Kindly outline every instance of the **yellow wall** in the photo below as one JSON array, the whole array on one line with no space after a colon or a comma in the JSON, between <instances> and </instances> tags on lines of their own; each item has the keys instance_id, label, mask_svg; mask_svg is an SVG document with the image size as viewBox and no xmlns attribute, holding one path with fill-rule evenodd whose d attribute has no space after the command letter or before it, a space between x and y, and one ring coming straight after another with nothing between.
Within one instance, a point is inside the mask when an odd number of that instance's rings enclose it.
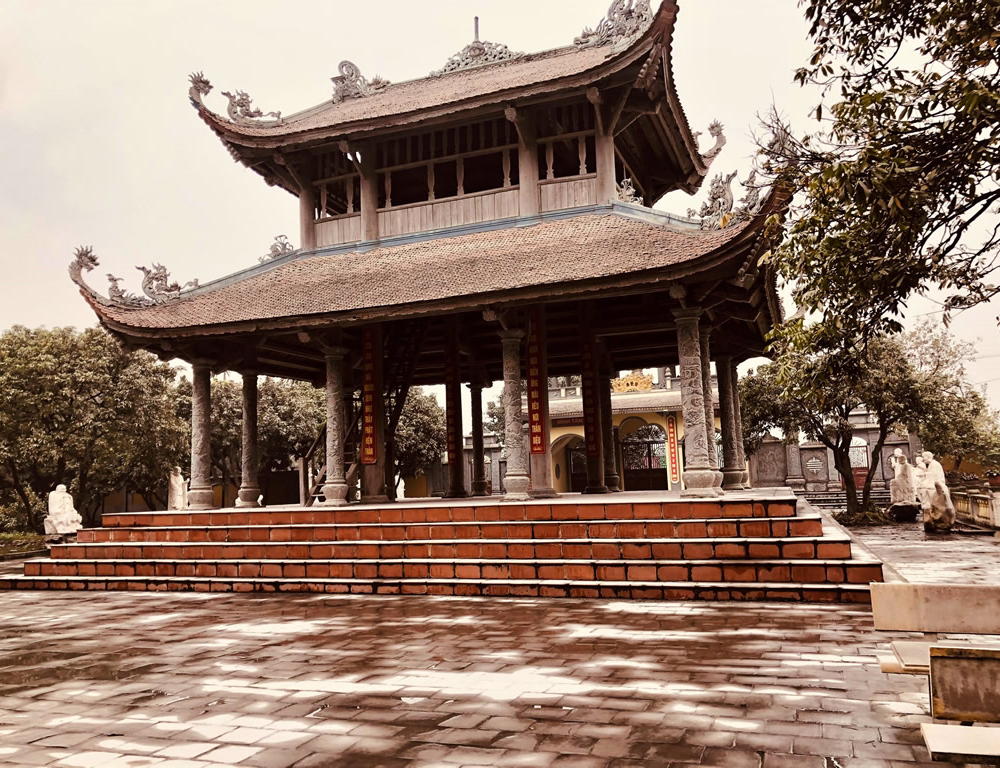
<instances>
[{"instance_id":1,"label":"yellow wall","mask_svg":"<svg viewBox=\"0 0 1000 768\"><path fill-rule=\"evenodd\" d=\"M572 440L566 440L563 444L553 449L551 458L553 483L555 490L560 493L569 493L570 481L568 462L565 448ZM630 419L636 420L628 425L628 434L634 431L634 426L641 426L640 419L645 423L658 425L667 433L667 418L662 412L647 412L645 413L617 414L613 416L614 427L620 427L622 423ZM550 428L550 445L555 446L560 439L570 436L583 438L583 426L580 424L572 426L554 426ZM678 410L675 414L677 422L677 439L679 444L684 435L682 414ZM683 449L678 445L678 462L683 469ZM721 422L716 418L716 428L721 428ZM558 478L556 471L559 467Z\"/></svg>"}]
</instances>

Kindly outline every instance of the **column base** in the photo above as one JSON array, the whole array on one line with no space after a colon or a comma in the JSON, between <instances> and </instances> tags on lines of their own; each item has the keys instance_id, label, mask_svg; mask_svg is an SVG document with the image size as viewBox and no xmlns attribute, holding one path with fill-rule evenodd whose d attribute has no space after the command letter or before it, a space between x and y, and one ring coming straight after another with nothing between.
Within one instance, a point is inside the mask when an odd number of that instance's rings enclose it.
<instances>
[{"instance_id":1,"label":"column base","mask_svg":"<svg viewBox=\"0 0 1000 768\"><path fill-rule=\"evenodd\" d=\"M530 484L530 477L526 474L509 474L504 477L504 485L506 490L505 499L521 501L530 499L528 492Z\"/></svg>"},{"instance_id":2,"label":"column base","mask_svg":"<svg viewBox=\"0 0 1000 768\"><path fill-rule=\"evenodd\" d=\"M214 491L210 488L193 488L189 490L188 495L189 509L194 510L209 510L214 508Z\"/></svg>"},{"instance_id":3,"label":"column base","mask_svg":"<svg viewBox=\"0 0 1000 768\"><path fill-rule=\"evenodd\" d=\"M466 498L471 497L469 493L463 489L464 490L458 491L449 491L444 494L443 498Z\"/></svg>"},{"instance_id":4,"label":"column base","mask_svg":"<svg viewBox=\"0 0 1000 768\"><path fill-rule=\"evenodd\" d=\"M472 497L481 497L490 495L487 489L488 488L487 481L483 480L473 480L471 484L472 488Z\"/></svg>"},{"instance_id":5,"label":"column base","mask_svg":"<svg viewBox=\"0 0 1000 768\"><path fill-rule=\"evenodd\" d=\"M582 493L585 495L598 494L607 494L609 491L607 487L603 485L597 486L590 486L586 487Z\"/></svg>"},{"instance_id":6,"label":"column base","mask_svg":"<svg viewBox=\"0 0 1000 768\"><path fill-rule=\"evenodd\" d=\"M605 475L605 484L609 492L613 493L621 491L621 480L619 475L615 474L616 475Z\"/></svg>"},{"instance_id":7,"label":"column base","mask_svg":"<svg viewBox=\"0 0 1000 768\"><path fill-rule=\"evenodd\" d=\"M801 477L792 477L786 478L786 483L793 491L800 492L804 492L806 483L805 478L800 476Z\"/></svg>"},{"instance_id":8,"label":"column base","mask_svg":"<svg viewBox=\"0 0 1000 768\"><path fill-rule=\"evenodd\" d=\"M696 469L688 469L683 472L684 489L679 493L683 497L715 497L722 492L715 488L715 471L707 467Z\"/></svg>"},{"instance_id":9,"label":"column base","mask_svg":"<svg viewBox=\"0 0 1000 768\"><path fill-rule=\"evenodd\" d=\"M236 507L247 508L254 508L263 506L259 500L261 496L261 488L254 486L249 487L240 487L235 504Z\"/></svg>"},{"instance_id":10,"label":"column base","mask_svg":"<svg viewBox=\"0 0 1000 768\"><path fill-rule=\"evenodd\" d=\"M555 489L550 487L546 488L538 488L532 487L529 491L529 496L533 499L538 499L553 498L559 496Z\"/></svg>"},{"instance_id":11,"label":"column base","mask_svg":"<svg viewBox=\"0 0 1000 768\"><path fill-rule=\"evenodd\" d=\"M375 504L388 503L391 501L387 495L383 494L379 495L369 496L362 495L360 499L360 503L365 504Z\"/></svg>"},{"instance_id":12,"label":"column base","mask_svg":"<svg viewBox=\"0 0 1000 768\"><path fill-rule=\"evenodd\" d=\"M321 490L324 497L323 506L339 506L347 504L348 487L346 483L342 484L335 483L324 485Z\"/></svg>"},{"instance_id":13,"label":"column base","mask_svg":"<svg viewBox=\"0 0 1000 768\"><path fill-rule=\"evenodd\" d=\"M729 468L723 468L722 472L723 478L722 489L725 491L735 491L743 489L743 471L739 469Z\"/></svg>"}]
</instances>

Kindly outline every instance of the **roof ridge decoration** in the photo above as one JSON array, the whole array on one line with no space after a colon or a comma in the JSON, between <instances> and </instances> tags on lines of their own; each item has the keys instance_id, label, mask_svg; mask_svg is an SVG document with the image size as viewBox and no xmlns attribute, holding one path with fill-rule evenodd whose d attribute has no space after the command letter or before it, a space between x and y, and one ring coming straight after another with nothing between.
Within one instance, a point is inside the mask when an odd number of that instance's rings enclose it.
<instances>
[{"instance_id":1,"label":"roof ridge decoration","mask_svg":"<svg viewBox=\"0 0 1000 768\"><path fill-rule=\"evenodd\" d=\"M280 111L264 113L258 108L253 106L252 99L246 92L237 89L235 94L228 92L222 92L222 95L228 98L227 112L231 121L242 125L254 125L257 118L273 117L279 125L283 123Z\"/></svg>"},{"instance_id":2,"label":"roof ridge decoration","mask_svg":"<svg viewBox=\"0 0 1000 768\"><path fill-rule=\"evenodd\" d=\"M296 251L295 247L291 244L286 235L283 234L276 236L270 248L269 252L258 259L259 263L265 263L285 255L292 253Z\"/></svg>"},{"instance_id":3,"label":"roof ridge decoration","mask_svg":"<svg viewBox=\"0 0 1000 768\"><path fill-rule=\"evenodd\" d=\"M711 184L709 198L702 205L700 210L688 209L687 213L689 218L700 218L702 230L721 229L733 224L749 220L759 212L763 204L760 193L760 188L756 183L756 170L752 170L746 182L740 182L747 192L740 201L740 205L734 209L734 198L731 188L731 182L738 175L736 171L724 177L721 173L716 175Z\"/></svg>"},{"instance_id":4,"label":"roof ridge decoration","mask_svg":"<svg viewBox=\"0 0 1000 768\"><path fill-rule=\"evenodd\" d=\"M598 24L596 30L586 27L580 35L574 39L574 45L581 48L596 47L612 44L630 43L641 35L652 22L653 16L649 0L613 0L606 15Z\"/></svg>"},{"instance_id":5,"label":"roof ridge decoration","mask_svg":"<svg viewBox=\"0 0 1000 768\"><path fill-rule=\"evenodd\" d=\"M283 125L280 111L264 113L258 108L253 106L252 99L246 92L237 89L235 93L221 92L228 98L227 113L230 121L238 125L249 126L259 125L258 118L274 118L269 124L274 125ZM195 108L211 112L202 99L214 89L212 85L202 72L198 71L189 75L189 99Z\"/></svg>"},{"instance_id":6,"label":"roof ridge decoration","mask_svg":"<svg viewBox=\"0 0 1000 768\"><path fill-rule=\"evenodd\" d=\"M520 58L524 56L524 52L511 51L508 46L480 40L479 35L479 19L477 15L474 19L474 40L459 52L450 57L442 68L431 72L430 77L437 77L452 72Z\"/></svg>"},{"instance_id":7,"label":"roof ridge decoration","mask_svg":"<svg viewBox=\"0 0 1000 768\"><path fill-rule=\"evenodd\" d=\"M637 194L633 181L630 177L625 177L618 186L617 191L617 198L620 202L644 205L644 201L643 197Z\"/></svg>"},{"instance_id":8,"label":"roof ridge decoration","mask_svg":"<svg viewBox=\"0 0 1000 768\"><path fill-rule=\"evenodd\" d=\"M715 144L706 152L701 154L703 161L708 165L719 155L727 140L724 134L724 127L720 121L714 119L710 124L708 129L709 133L715 140ZM701 132L696 132L693 134L696 140L701 134Z\"/></svg>"},{"instance_id":9,"label":"roof ridge decoration","mask_svg":"<svg viewBox=\"0 0 1000 768\"><path fill-rule=\"evenodd\" d=\"M109 287L107 299L89 286L83 278L83 273L92 271L100 263L91 246L80 246L74 252L74 258L69 267L69 273L71 280L96 302L103 305L130 308L142 308L165 304L180 297L181 292L186 288L198 288L198 280L193 280L183 285L169 280L169 273L164 266L154 263L151 269L143 266L135 267L144 274L142 283L143 296L127 292L118 285L123 280L108 272Z\"/></svg>"},{"instance_id":10,"label":"roof ridge decoration","mask_svg":"<svg viewBox=\"0 0 1000 768\"><path fill-rule=\"evenodd\" d=\"M344 60L339 64L338 69L340 74L331 78L334 88L332 100L337 105L346 99L367 97L382 92L391 82L379 76L375 76L371 81L361 75L360 68L350 60Z\"/></svg>"}]
</instances>

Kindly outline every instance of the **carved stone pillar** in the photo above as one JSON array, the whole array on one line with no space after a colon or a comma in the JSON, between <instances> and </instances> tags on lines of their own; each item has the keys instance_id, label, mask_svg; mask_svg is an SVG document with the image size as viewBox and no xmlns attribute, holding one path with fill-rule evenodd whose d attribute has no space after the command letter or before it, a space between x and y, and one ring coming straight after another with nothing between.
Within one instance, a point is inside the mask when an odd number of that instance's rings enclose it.
<instances>
[{"instance_id":1,"label":"carved stone pillar","mask_svg":"<svg viewBox=\"0 0 1000 768\"><path fill-rule=\"evenodd\" d=\"M733 405L735 432L734 439L738 454L738 465L743 471L742 485L744 489L750 489L749 471L745 454L744 442L741 417L741 407L739 393L739 380L736 361L731 361L730 366L733 397Z\"/></svg>"},{"instance_id":2,"label":"carved stone pillar","mask_svg":"<svg viewBox=\"0 0 1000 768\"><path fill-rule=\"evenodd\" d=\"M259 465L258 436L258 381L257 372L253 370L245 370L241 372L243 385L242 392L242 429L241 484L236 502L236 507L260 507L258 500L261 494L258 477Z\"/></svg>"},{"instance_id":3,"label":"carved stone pillar","mask_svg":"<svg viewBox=\"0 0 1000 768\"><path fill-rule=\"evenodd\" d=\"M601 412L601 425L603 448L603 458L604 484L609 492L621 492L621 485L617 459L617 449L615 445L612 406L611 370L603 367L599 377L599 392Z\"/></svg>"},{"instance_id":4,"label":"carved stone pillar","mask_svg":"<svg viewBox=\"0 0 1000 768\"><path fill-rule=\"evenodd\" d=\"M715 488L722 488L723 476L719 469L715 425L715 407L711 383L711 369L710 328L701 328L699 335L704 398L705 415L709 465L715 473Z\"/></svg>"},{"instance_id":5,"label":"carved stone pillar","mask_svg":"<svg viewBox=\"0 0 1000 768\"><path fill-rule=\"evenodd\" d=\"M502 400L505 416L505 449L507 456L506 464L507 468L504 483L506 490L506 500L527 500L530 481L523 437L521 401L521 340L525 334L522 330L512 329L498 332L502 341L504 385Z\"/></svg>"},{"instance_id":6,"label":"carved stone pillar","mask_svg":"<svg viewBox=\"0 0 1000 768\"><path fill-rule=\"evenodd\" d=\"M324 349L326 361L326 444L325 448L326 462L326 479L322 490L325 505L346 505L348 489L346 481L344 451L345 408L344 403L344 370L343 361L348 352L347 347L331 346Z\"/></svg>"},{"instance_id":7,"label":"carved stone pillar","mask_svg":"<svg viewBox=\"0 0 1000 768\"><path fill-rule=\"evenodd\" d=\"M482 392L483 386L482 381L474 380L468 384L471 396L472 440L473 464L471 485L472 491L472 496L486 496L488 485L485 468L485 460L483 426Z\"/></svg>"},{"instance_id":8,"label":"carved stone pillar","mask_svg":"<svg viewBox=\"0 0 1000 768\"><path fill-rule=\"evenodd\" d=\"M719 405L723 447L723 490L742 490L744 468L739 462L739 453L736 441L737 430L734 404L733 400L735 395L732 378L732 358L728 356L721 356L716 359L716 364L720 405Z\"/></svg>"},{"instance_id":9,"label":"carved stone pillar","mask_svg":"<svg viewBox=\"0 0 1000 768\"><path fill-rule=\"evenodd\" d=\"M709 446L706 428L704 386L699 328L700 308L676 309L673 313L676 319L681 382L682 410L684 425L684 463L682 496L689 497L715 496L715 473L709 463Z\"/></svg>"},{"instance_id":10,"label":"carved stone pillar","mask_svg":"<svg viewBox=\"0 0 1000 768\"><path fill-rule=\"evenodd\" d=\"M461 363L460 359L458 317L448 317L445 346L446 443L447 441L449 486L445 498L463 498L468 496L465 484L464 433L462 425L461 380Z\"/></svg>"},{"instance_id":11,"label":"carved stone pillar","mask_svg":"<svg viewBox=\"0 0 1000 768\"><path fill-rule=\"evenodd\" d=\"M193 362L191 443L191 476L188 497L190 509L199 510L213 509L214 505L213 491L211 480L211 369L208 363L200 361Z\"/></svg>"},{"instance_id":12,"label":"carved stone pillar","mask_svg":"<svg viewBox=\"0 0 1000 768\"><path fill-rule=\"evenodd\" d=\"M801 453L798 434L789 437L793 440L785 446L786 454L786 481L787 485L797 492L804 492L805 488L805 478L802 470Z\"/></svg>"}]
</instances>

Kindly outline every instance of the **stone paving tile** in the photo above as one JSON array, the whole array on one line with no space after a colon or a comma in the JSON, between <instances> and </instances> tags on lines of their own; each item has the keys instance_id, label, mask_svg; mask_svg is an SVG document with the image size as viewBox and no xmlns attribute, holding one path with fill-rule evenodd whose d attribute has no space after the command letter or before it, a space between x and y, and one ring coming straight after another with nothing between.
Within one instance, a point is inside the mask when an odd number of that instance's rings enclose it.
<instances>
[{"instance_id":1,"label":"stone paving tile","mask_svg":"<svg viewBox=\"0 0 1000 768\"><path fill-rule=\"evenodd\" d=\"M929 534L924 532L920 522L888 526L852 528L850 533L899 574L905 581L925 583L973 584L1000 584L1000 539L990 536L956 534ZM886 580L890 579L891 574L886 573Z\"/></svg>"},{"instance_id":2,"label":"stone paving tile","mask_svg":"<svg viewBox=\"0 0 1000 768\"><path fill-rule=\"evenodd\" d=\"M210 768L235 764L260 768L494 766L606 768L701 765L759 768L849 768L853 765L914 767L929 760L919 735L919 723L928 721L926 678L882 675L872 653L893 636L872 631L870 612L861 606L457 598L286 595L5 593L0 604L0 766L157 766L161 768Z\"/></svg>"}]
</instances>

